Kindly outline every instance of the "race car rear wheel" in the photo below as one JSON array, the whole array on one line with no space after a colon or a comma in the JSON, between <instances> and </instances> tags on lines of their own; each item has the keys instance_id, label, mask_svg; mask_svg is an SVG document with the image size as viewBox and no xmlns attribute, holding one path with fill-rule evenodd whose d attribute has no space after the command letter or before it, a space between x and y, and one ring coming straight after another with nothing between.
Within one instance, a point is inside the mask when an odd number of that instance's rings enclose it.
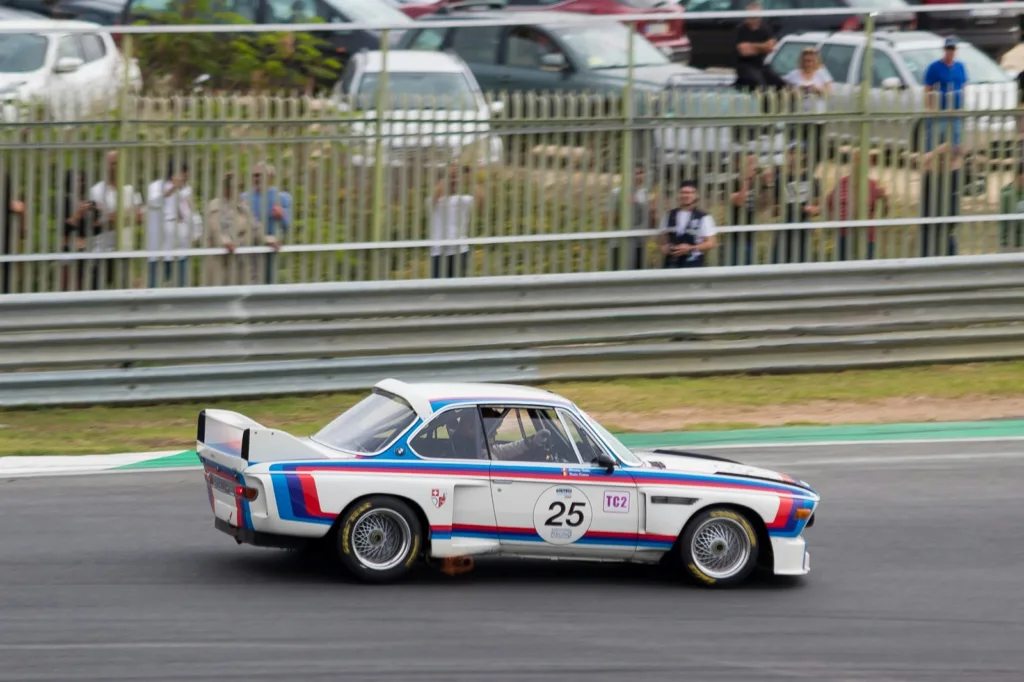
<instances>
[{"instance_id":1,"label":"race car rear wheel","mask_svg":"<svg viewBox=\"0 0 1024 682\"><path fill-rule=\"evenodd\" d=\"M683 532L679 546L688 577L704 585L721 587L733 585L744 581L756 567L759 549L758 536L753 524L744 513L730 508L717 507L704 510L695 515Z\"/></svg>"},{"instance_id":2,"label":"race car rear wheel","mask_svg":"<svg viewBox=\"0 0 1024 682\"><path fill-rule=\"evenodd\" d=\"M341 562L360 580L379 583L394 581L404 576L412 567L419 556L422 543L422 526L416 513L402 500L386 496L373 496L357 502L345 512L338 527L337 550Z\"/></svg>"}]
</instances>

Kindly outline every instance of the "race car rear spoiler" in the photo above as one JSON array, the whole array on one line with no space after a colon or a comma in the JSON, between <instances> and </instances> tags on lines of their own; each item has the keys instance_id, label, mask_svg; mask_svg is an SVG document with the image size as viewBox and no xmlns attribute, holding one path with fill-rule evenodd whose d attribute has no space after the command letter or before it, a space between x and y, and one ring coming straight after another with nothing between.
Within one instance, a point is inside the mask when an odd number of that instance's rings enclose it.
<instances>
[{"instance_id":1,"label":"race car rear spoiler","mask_svg":"<svg viewBox=\"0 0 1024 682\"><path fill-rule=\"evenodd\" d=\"M217 455L240 459L250 463L273 461L292 461L329 459L322 452L303 441L283 431L268 428L244 415L229 410L207 409L199 412L196 437L198 451L214 451Z\"/></svg>"}]
</instances>

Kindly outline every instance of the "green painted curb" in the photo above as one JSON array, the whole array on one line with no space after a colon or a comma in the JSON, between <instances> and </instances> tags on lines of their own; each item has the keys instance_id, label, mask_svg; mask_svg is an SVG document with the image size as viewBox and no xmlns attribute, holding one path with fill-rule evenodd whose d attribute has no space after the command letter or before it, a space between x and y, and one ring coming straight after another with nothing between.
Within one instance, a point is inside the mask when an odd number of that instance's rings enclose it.
<instances>
[{"instance_id":1,"label":"green painted curb","mask_svg":"<svg viewBox=\"0 0 1024 682\"><path fill-rule=\"evenodd\" d=\"M992 421L979 422L956 422L834 426L830 427L783 427L725 431L647 433L616 434L625 445L632 448L676 447L709 445L742 445L800 443L835 441L853 441L904 440L931 439L935 440L981 438L1024 437L1024 420ZM199 466L199 460L194 449L180 453L117 467L118 470L132 470Z\"/></svg>"}]
</instances>

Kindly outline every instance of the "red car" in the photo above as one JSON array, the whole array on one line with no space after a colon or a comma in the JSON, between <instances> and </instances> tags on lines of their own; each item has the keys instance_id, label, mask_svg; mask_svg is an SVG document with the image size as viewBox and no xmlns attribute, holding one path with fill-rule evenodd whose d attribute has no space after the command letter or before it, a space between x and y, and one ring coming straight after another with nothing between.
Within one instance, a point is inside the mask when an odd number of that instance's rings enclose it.
<instances>
[{"instance_id":1,"label":"red car","mask_svg":"<svg viewBox=\"0 0 1024 682\"><path fill-rule=\"evenodd\" d=\"M660 22L638 23L636 29L674 61L688 63L691 52L690 42L685 32L681 6L672 0L508 0L504 2L496 1L510 10L548 10L599 15L678 14L680 19ZM469 9L474 5L493 6L495 2L479 2L460 0L387 0L413 19L435 13L447 7Z\"/></svg>"}]
</instances>

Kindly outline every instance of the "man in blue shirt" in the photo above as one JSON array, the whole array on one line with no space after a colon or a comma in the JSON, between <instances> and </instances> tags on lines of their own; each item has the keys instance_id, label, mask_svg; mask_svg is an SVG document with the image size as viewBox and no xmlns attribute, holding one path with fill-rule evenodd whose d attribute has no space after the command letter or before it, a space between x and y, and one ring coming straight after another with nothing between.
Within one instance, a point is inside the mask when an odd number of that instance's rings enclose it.
<instances>
[{"instance_id":1,"label":"man in blue shirt","mask_svg":"<svg viewBox=\"0 0 1024 682\"><path fill-rule=\"evenodd\" d=\"M924 76L926 106L930 109L962 109L964 101L964 88L968 80L968 75L963 63L956 60L956 52L958 40L955 36L950 36L945 39L943 57L930 64ZM937 136L940 144L952 143L954 155L959 155L963 122L963 118L948 118L928 119L927 124L926 150L934 151Z\"/></svg>"}]
</instances>

